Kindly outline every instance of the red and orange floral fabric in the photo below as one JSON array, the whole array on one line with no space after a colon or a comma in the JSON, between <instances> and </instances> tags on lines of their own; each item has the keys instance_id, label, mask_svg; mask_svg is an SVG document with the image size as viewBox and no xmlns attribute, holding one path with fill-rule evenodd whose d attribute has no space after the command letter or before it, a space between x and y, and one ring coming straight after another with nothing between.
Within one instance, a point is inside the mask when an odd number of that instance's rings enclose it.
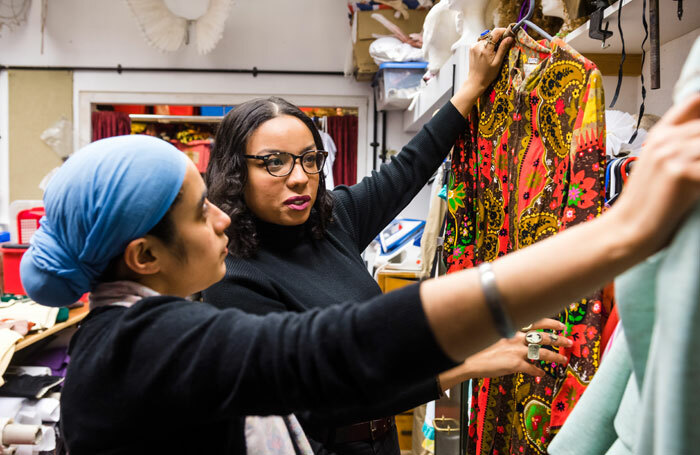
<instances>
[{"instance_id":1,"label":"red and orange floral fabric","mask_svg":"<svg viewBox=\"0 0 700 455\"><path fill-rule=\"evenodd\" d=\"M546 45L535 41L521 30L498 78L480 99L470 118L469 126L453 150L451 176L448 185L448 208L444 255L449 273L478 265L532 244L577 223L594 218L602 213L604 201L605 137L602 77L595 65L557 38ZM572 304L558 316L567 326L573 347L560 351L570 359L568 366L541 365L548 374L540 379L520 374L475 381L469 419L468 454L544 454L548 444L566 419L598 367L600 356L600 339L605 313L599 292Z\"/></svg>"}]
</instances>

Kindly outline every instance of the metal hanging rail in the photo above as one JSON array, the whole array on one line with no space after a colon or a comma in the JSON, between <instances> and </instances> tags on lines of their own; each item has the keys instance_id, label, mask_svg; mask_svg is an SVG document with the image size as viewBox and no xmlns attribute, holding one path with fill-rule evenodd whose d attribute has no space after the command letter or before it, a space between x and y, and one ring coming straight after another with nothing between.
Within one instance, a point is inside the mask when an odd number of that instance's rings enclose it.
<instances>
[{"instance_id":1,"label":"metal hanging rail","mask_svg":"<svg viewBox=\"0 0 700 455\"><path fill-rule=\"evenodd\" d=\"M0 65L0 70L26 70L43 71L47 70L60 71L92 71L115 72L119 74L126 72L174 72L179 73L183 72L194 73L244 74L252 74L254 78L260 75L300 75L323 76L345 76L345 73L341 71L318 71L296 70L268 70L255 68L249 69L221 68L186 68L140 67L124 67L120 65L114 66L30 66L8 65Z\"/></svg>"}]
</instances>

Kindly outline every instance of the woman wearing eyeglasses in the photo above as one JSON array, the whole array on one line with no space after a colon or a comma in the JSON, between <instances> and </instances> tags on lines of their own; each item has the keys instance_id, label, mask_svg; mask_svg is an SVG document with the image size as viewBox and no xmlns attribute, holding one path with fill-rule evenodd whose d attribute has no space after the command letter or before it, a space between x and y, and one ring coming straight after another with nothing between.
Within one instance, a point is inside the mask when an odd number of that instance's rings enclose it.
<instances>
[{"instance_id":1,"label":"woman wearing eyeglasses","mask_svg":"<svg viewBox=\"0 0 700 455\"><path fill-rule=\"evenodd\" d=\"M279 98L257 99L240 105L226 116L218 130L206 178L210 199L232 218L227 232L230 239L225 279L204 292L205 300L222 308L235 307L254 314L290 311L298 312L349 302L363 302L377 296L381 291L366 269L361 254L378 233L414 198L448 154L457 136L465 127L465 118L477 98L495 77L511 43L507 39L497 51L485 41L474 46L470 58L470 73L466 83L440 112L390 163L352 187L342 186L327 192L322 171L326 157L320 135L310 119L295 106ZM486 353L474 356L461 366L436 378L398 389L372 408L364 407L353 412L297 413L317 454L399 454L397 433L391 415L437 398L447 388L471 377L497 375L520 371L541 376L542 371L526 361L526 344L520 339L497 344ZM566 359L555 352L542 350L547 361L562 363ZM559 321L543 320L538 327L561 330ZM567 345L570 341L561 336L554 345ZM498 41L503 30L494 30L491 35Z\"/></svg>"}]
</instances>

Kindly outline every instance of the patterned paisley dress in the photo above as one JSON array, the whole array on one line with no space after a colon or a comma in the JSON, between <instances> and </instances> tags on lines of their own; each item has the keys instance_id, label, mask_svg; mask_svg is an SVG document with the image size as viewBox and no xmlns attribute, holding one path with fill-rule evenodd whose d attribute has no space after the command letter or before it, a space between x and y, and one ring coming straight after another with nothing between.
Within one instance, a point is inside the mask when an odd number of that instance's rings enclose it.
<instances>
[{"instance_id":1,"label":"patterned paisley dress","mask_svg":"<svg viewBox=\"0 0 700 455\"><path fill-rule=\"evenodd\" d=\"M471 115L468 129L458 140L453 152L451 177L448 186L448 208L444 255L449 273L489 261L555 234L568 226L594 218L602 213L604 200L605 138L603 85L601 74L595 65L557 38L550 42L536 42L521 30L498 78L480 99ZM540 379L520 374L473 381L472 404L469 414L468 454L542 454L569 414L599 365L601 330L606 318L600 291L571 304L557 317L568 326L567 334L574 342L573 347L559 350L570 359L566 367L541 364L548 374Z\"/></svg>"}]
</instances>

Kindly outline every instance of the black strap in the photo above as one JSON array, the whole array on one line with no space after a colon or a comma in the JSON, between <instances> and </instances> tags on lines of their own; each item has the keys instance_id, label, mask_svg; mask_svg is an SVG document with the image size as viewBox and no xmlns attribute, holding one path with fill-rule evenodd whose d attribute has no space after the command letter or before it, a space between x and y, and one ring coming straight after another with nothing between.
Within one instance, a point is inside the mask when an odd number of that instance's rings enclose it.
<instances>
[{"instance_id":1,"label":"black strap","mask_svg":"<svg viewBox=\"0 0 700 455\"><path fill-rule=\"evenodd\" d=\"M646 90L643 72L643 70L646 54L644 46L649 36L648 24L646 18L647 0L643 0L642 19L643 26L645 31L645 36L643 40L641 45L642 49L642 57L641 66L642 70L640 75L642 87L641 94L642 92L642 100L639 111L637 124L635 130L628 143L632 143L636 139L638 132L639 127L641 123L642 117L644 115L645 107Z\"/></svg>"},{"instance_id":2,"label":"black strap","mask_svg":"<svg viewBox=\"0 0 700 455\"><path fill-rule=\"evenodd\" d=\"M626 55L624 35L621 26L621 14L622 10L623 0L619 0L619 4L617 21L618 31L620 35L622 46L621 58L619 66L617 83L614 95L610 105L610 108L614 107L618 98L620 91L623 78L623 65L626 59Z\"/></svg>"}]
</instances>

